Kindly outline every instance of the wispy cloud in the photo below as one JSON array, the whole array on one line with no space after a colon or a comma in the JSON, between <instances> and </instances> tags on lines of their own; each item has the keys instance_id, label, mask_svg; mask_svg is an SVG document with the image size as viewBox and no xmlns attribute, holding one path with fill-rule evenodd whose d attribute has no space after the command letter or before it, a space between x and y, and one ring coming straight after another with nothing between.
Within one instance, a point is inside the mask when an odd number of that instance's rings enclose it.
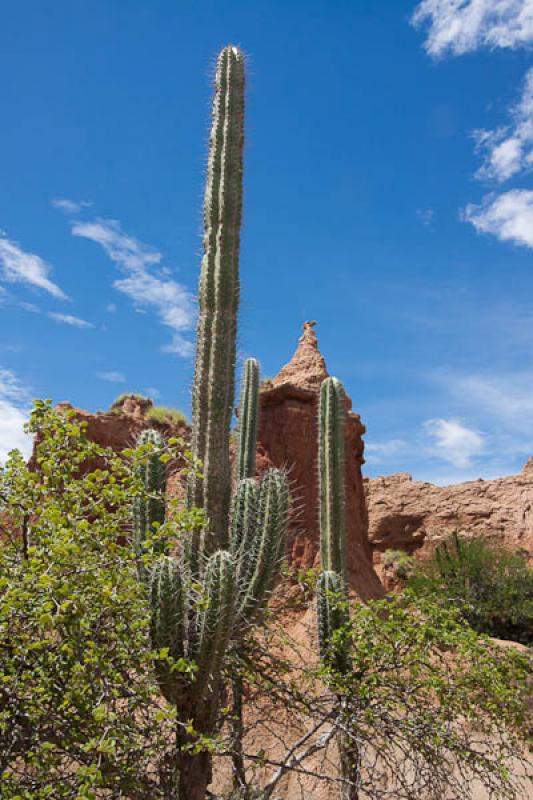
<instances>
[{"instance_id":1,"label":"wispy cloud","mask_svg":"<svg viewBox=\"0 0 533 800\"><path fill-rule=\"evenodd\" d=\"M477 426L483 426L485 446L479 463L483 465L484 474L508 474L518 469L533 452L533 370L463 373L450 370L443 370L434 374L433 379L442 389L448 397L447 404L475 421Z\"/></svg>"},{"instance_id":2,"label":"wispy cloud","mask_svg":"<svg viewBox=\"0 0 533 800\"><path fill-rule=\"evenodd\" d=\"M377 465L383 463L407 450L408 446L406 441L397 437L392 439L376 442L368 441L365 445L365 458L368 463Z\"/></svg>"},{"instance_id":3,"label":"wispy cloud","mask_svg":"<svg viewBox=\"0 0 533 800\"><path fill-rule=\"evenodd\" d=\"M4 462L9 452L14 449L19 449L25 457L29 457L31 450L31 437L24 433L24 426L28 419L30 398L28 388L22 384L15 374L10 370L0 367L0 463Z\"/></svg>"},{"instance_id":4,"label":"wispy cloud","mask_svg":"<svg viewBox=\"0 0 533 800\"><path fill-rule=\"evenodd\" d=\"M489 195L484 198L481 204L469 204L462 213L462 218L471 223L480 232L489 233L494 235L501 240L533 248L533 191L524 189L513 189L498 195Z\"/></svg>"},{"instance_id":5,"label":"wispy cloud","mask_svg":"<svg viewBox=\"0 0 533 800\"><path fill-rule=\"evenodd\" d=\"M159 398L161 393L160 392L157 388L153 387L146 387L144 390L148 397L154 400Z\"/></svg>"},{"instance_id":6,"label":"wispy cloud","mask_svg":"<svg viewBox=\"0 0 533 800\"><path fill-rule=\"evenodd\" d=\"M435 455L459 468L471 467L472 459L484 451L484 437L480 432L467 426L457 419L448 419L438 418L427 420L424 424L424 428L433 446Z\"/></svg>"},{"instance_id":7,"label":"wispy cloud","mask_svg":"<svg viewBox=\"0 0 533 800\"><path fill-rule=\"evenodd\" d=\"M507 180L523 170L530 170L533 166L533 66L526 74L520 100L511 109L511 124L499 128L493 131L481 130L473 132L479 149L485 153L485 161L477 173L477 177L501 182Z\"/></svg>"},{"instance_id":8,"label":"wispy cloud","mask_svg":"<svg viewBox=\"0 0 533 800\"><path fill-rule=\"evenodd\" d=\"M4 280L10 283L23 283L45 291L59 299L67 299L66 295L59 286L50 280L51 266L38 255L22 250L18 243L12 241L0 234L0 263Z\"/></svg>"},{"instance_id":9,"label":"wispy cloud","mask_svg":"<svg viewBox=\"0 0 533 800\"><path fill-rule=\"evenodd\" d=\"M75 316L56 312L48 312L48 316L57 322L68 325L74 327L85 329L94 327L95 326L91 323Z\"/></svg>"},{"instance_id":10,"label":"wispy cloud","mask_svg":"<svg viewBox=\"0 0 533 800\"><path fill-rule=\"evenodd\" d=\"M533 3L529 0L421 0L411 19L416 28L428 26L424 48L433 57L441 57L447 54L458 55L485 47L494 48L515 48L532 45L533 41ZM520 99L510 110L511 122L489 131L481 129L473 132L478 148L484 155L484 162L475 175L479 178L502 182L533 168L533 67L526 74ZM471 223L478 231L492 234L501 240L533 248L533 192L526 189L513 189L498 195L488 195L478 204L470 203L460 215L463 220Z\"/></svg>"},{"instance_id":11,"label":"wispy cloud","mask_svg":"<svg viewBox=\"0 0 533 800\"><path fill-rule=\"evenodd\" d=\"M29 302L21 301L20 303L19 301L19 306L24 310L30 313L36 313L36 314L40 313L40 308L35 304Z\"/></svg>"},{"instance_id":12,"label":"wispy cloud","mask_svg":"<svg viewBox=\"0 0 533 800\"><path fill-rule=\"evenodd\" d=\"M97 377L102 380L113 383L126 383L126 377L123 373L116 371L108 371L106 372L100 372L96 373Z\"/></svg>"},{"instance_id":13,"label":"wispy cloud","mask_svg":"<svg viewBox=\"0 0 533 800\"><path fill-rule=\"evenodd\" d=\"M76 201L66 198L54 198L51 202L54 207L59 209L68 214L76 214L80 212L84 209L92 206L92 203L87 201Z\"/></svg>"},{"instance_id":14,"label":"wispy cloud","mask_svg":"<svg viewBox=\"0 0 533 800\"><path fill-rule=\"evenodd\" d=\"M494 428L501 430L519 432L526 435L533 442L533 371L524 371L501 373L479 373L463 374L443 371L435 376L436 380L454 397L492 419Z\"/></svg>"},{"instance_id":15,"label":"wispy cloud","mask_svg":"<svg viewBox=\"0 0 533 800\"><path fill-rule=\"evenodd\" d=\"M193 347L182 334L191 329L194 319L194 311L192 297L185 286L167 278L161 270L157 271L162 259L161 253L123 231L119 222L111 219L97 219L90 222L75 221L72 225L73 235L89 239L101 245L111 260L125 273L125 277L119 279L114 282L115 288L127 295L138 309L149 308L155 309L162 323L174 330L172 342L162 348L166 352L172 352L182 356L190 356Z\"/></svg>"},{"instance_id":16,"label":"wispy cloud","mask_svg":"<svg viewBox=\"0 0 533 800\"><path fill-rule=\"evenodd\" d=\"M435 57L440 57L449 52L455 55L463 54L483 47L496 48L514 48L525 45L533 40L533 7L530 0L421 0L412 17L413 24L418 27L429 25L425 46L426 52Z\"/></svg>"},{"instance_id":17,"label":"wispy cloud","mask_svg":"<svg viewBox=\"0 0 533 800\"><path fill-rule=\"evenodd\" d=\"M434 215L434 211L430 207L426 209L417 209L416 215L419 220L425 227L429 227L433 221Z\"/></svg>"}]
</instances>

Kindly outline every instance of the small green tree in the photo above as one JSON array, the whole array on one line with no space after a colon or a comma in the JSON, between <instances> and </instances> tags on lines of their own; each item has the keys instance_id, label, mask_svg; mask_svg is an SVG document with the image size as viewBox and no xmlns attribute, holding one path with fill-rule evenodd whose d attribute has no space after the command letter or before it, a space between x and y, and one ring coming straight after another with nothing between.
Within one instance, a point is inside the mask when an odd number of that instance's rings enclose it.
<instances>
[{"instance_id":1,"label":"small green tree","mask_svg":"<svg viewBox=\"0 0 533 800\"><path fill-rule=\"evenodd\" d=\"M408 584L416 593L425 596L438 596L446 598L460 608L464 617L476 631L500 638L516 640L525 644L533 644L533 570L522 553L509 551L481 537L469 539L455 534L449 542L445 542L437 548L433 557L412 574Z\"/></svg>"},{"instance_id":2,"label":"small green tree","mask_svg":"<svg viewBox=\"0 0 533 800\"><path fill-rule=\"evenodd\" d=\"M136 463L90 441L72 411L56 412L47 403L37 402L29 429L37 435L36 468L29 468L19 453L13 452L1 474L0 487L0 771L1 797L26 799L63 798L126 797L135 800L169 797L176 713L161 697L155 679L154 663L160 654L153 652L149 638L149 616L131 548L124 545L132 529L129 515L132 499L144 490L136 475ZM189 515L177 514L152 535L160 540L178 539L189 523ZM183 660L177 668L190 671L194 667Z\"/></svg>"},{"instance_id":3,"label":"small green tree","mask_svg":"<svg viewBox=\"0 0 533 800\"><path fill-rule=\"evenodd\" d=\"M517 650L505 648L482 638L465 623L459 610L443 601L417 597L407 591L384 600L350 604L349 620L342 593L330 592L329 609L344 619L330 637L328 658L316 664L302 644L306 629L299 623L296 642L287 632L287 609L273 611L267 631L259 630L244 656L254 712L244 730L244 742L265 742L274 729L277 742L286 741L286 751L267 752L244 746L248 778L260 800L285 800L289 786L298 786L295 797L324 796L323 783L335 787L331 795L369 800L425 800L436 797L473 799L483 787L485 798L522 800L529 795L527 752L527 681L531 659ZM344 769L342 758L357 757L350 770Z\"/></svg>"}]
</instances>

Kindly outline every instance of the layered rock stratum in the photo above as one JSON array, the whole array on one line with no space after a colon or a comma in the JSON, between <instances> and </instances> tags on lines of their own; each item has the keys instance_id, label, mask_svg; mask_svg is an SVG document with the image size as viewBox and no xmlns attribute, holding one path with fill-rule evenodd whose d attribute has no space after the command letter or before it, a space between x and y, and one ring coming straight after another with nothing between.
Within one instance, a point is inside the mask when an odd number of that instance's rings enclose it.
<instances>
[{"instance_id":1,"label":"layered rock stratum","mask_svg":"<svg viewBox=\"0 0 533 800\"><path fill-rule=\"evenodd\" d=\"M456 532L467 537L481 537L512 550L522 550L533 560L533 458L529 458L521 473L493 480L477 480L443 487L413 479L409 473L399 473L367 479L364 482L369 521L369 539L374 552L374 561L380 572L381 556L388 549L403 550L422 559L430 555L438 544Z\"/></svg>"}]
</instances>

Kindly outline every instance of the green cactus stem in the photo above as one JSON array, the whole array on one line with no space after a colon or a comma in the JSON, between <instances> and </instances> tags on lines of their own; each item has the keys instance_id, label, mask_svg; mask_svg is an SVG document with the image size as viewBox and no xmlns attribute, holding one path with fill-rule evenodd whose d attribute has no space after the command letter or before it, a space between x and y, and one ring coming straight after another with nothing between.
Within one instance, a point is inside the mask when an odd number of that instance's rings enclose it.
<instances>
[{"instance_id":1,"label":"green cactus stem","mask_svg":"<svg viewBox=\"0 0 533 800\"><path fill-rule=\"evenodd\" d=\"M324 570L336 572L342 580L346 581L345 487L345 421L346 413L344 388L337 378L327 378L321 383L319 410L319 482L320 504L320 545L322 566Z\"/></svg>"},{"instance_id":2,"label":"green cactus stem","mask_svg":"<svg viewBox=\"0 0 533 800\"><path fill-rule=\"evenodd\" d=\"M238 480L255 477L256 467L257 432L258 424L259 387L260 374L257 359L249 358L245 363L242 380L239 408L239 429L236 476Z\"/></svg>"},{"instance_id":3,"label":"green cactus stem","mask_svg":"<svg viewBox=\"0 0 533 800\"><path fill-rule=\"evenodd\" d=\"M238 565L244 558L249 559L253 549L253 544L256 534L257 517L260 499L260 483L251 477L240 481L236 489L232 504L230 536L230 551L234 556Z\"/></svg>"},{"instance_id":4,"label":"green cactus stem","mask_svg":"<svg viewBox=\"0 0 533 800\"><path fill-rule=\"evenodd\" d=\"M162 694L169 702L176 703L185 687L180 671L172 671L172 662L184 657L186 653L186 618L185 595L180 566L173 557L163 556L157 560L150 573L151 639L153 648L167 654L156 661L156 673Z\"/></svg>"},{"instance_id":5,"label":"green cactus stem","mask_svg":"<svg viewBox=\"0 0 533 800\"><path fill-rule=\"evenodd\" d=\"M231 487L230 472L229 437L234 398L237 316L239 301L239 277L238 273L241 223L244 128L244 99L245 77L243 53L236 47L228 46L221 51L217 64L204 205L204 254L201 267L196 360L192 404L192 450L194 458L202 464L203 475L192 474L189 487L189 504L205 510L207 519L207 534L203 539L206 555L227 544L228 520ZM192 542L190 555L193 574L199 571L201 533L197 532Z\"/></svg>"},{"instance_id":6,"label":"green cactus stem","mask_svg":"<svg viewBox=\"0 0 533 800\"><path fill-rule=\"evenodd\" d=\"M244 554L245 561L241 573L243 588L240 613L248 621L252 621L265 602L271 590L280 565L288 526L289 503L290 499L286 474L280 469L269 469L260 481L259 502L253 551Z\"/></svg>"},{"instance_id":7,"label":"green cactus stem","mask_svg":"<svg viewBox=\"0 0 533 800\"><path fill-rule=\"evenodd\" d=\"M347 667L347 654L345 649L340 642L335 642L335 633L342 629L349 620L347 605L347 599L342 581L336 572L326 570L320 573L317 583L316 595L319 648L321 660L325 663L333 666L342 673Z\"/></svg>"},{"instance_id":8,"label":"green cactus stem","mask_svg":"<svg viewBox=\"0 0 533 800\"><path fill-rule=\"evenodd\" d=\"M139 569L142 579L146 578L146 572L142 564L145 542L155 531L155 525L163 523L165 518L166 468L161 458L165 443L161 434L152 428L141 432L137 440L137 446L142 447L150 445L153 449L139 466L137 474L141 479L143 487L143 493L135 498L133 510L133 542L134 550L138 560Z\"/></svg>"},{"instance_id":9,"label":"green cactus stem","mask_svg":"<svg viewBox=\"0 0 533 800\"><path fill-rule=\"evenodd\" d=\"M215 685L218 681L223 659L225 655L234 626L235 618L235 583L234 579L235 565L233 558L227 551L220 550L212 554L208 562L205 575L205 605L199 614L197 650L194 656L198 666L194 687L195 702L200 703L208 690L215 691Z\"/></svg>"}]
</instances>

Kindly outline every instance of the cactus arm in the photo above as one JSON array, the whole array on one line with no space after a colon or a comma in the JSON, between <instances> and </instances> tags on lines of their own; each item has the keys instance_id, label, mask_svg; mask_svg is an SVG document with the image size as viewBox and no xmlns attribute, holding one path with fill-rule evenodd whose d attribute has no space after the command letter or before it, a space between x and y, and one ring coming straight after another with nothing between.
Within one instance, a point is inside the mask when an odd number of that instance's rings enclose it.
<instances>
[{"instance_id":1,"label":"cactus arm","mask_svg":"<svg viewBox=\"0 0 533 800\"><path fill-rule=\"evenodd\" d=\"M256 460L257 438L259 394L259 366L256 359L248 358L245 363L242 381L239 408L239 429L236 476L238 481L247 478L254 478L256 471Z\"/></svg>"},{"instance_id":2,"label":"cactus arm","mask_svg":"<svg viewBox=\"0 0 533 800\"><path fill-rule=\"evenodd\" d=\"M205 576L205 607L200 612L198 618L198 640L194 657L198 667L194 687L195 702L201 702L212 683L216 683L234 626L235 616L235 589L234 574L235 566L233 558L227 551L220 550L212 554L208 561Z\"/></svg>"},{"instance_id":3,"label":"cactus arm","mask_svg":"<svg viewBox=\"0 0 533 800\"><path fill-rule=\"evenodd\" d=\"M192 408L192 450L194 458L203 465L203 475L192 474L189 486L189 504L206 510L209 533L203 538L207 554L226 545L230 494L229 436L234 397L234 376L239 288L238 268L242 206L244 87L244 60L242 52L236 47L228 46L221 51L217 64L204 208L204 254L201 267L197 345ZM191 567L194 575L198 572L200 555L200 532L196 532L190 550Z\"/></svg>"},{"instance_id":4,"label":"cactus arm","mask_svg":"<svg viewBox=\"0 0 533 800\"><path fill-rule=\"evenodd\" d=\"M232 503L230 534L230 550L240 568L242 560L249 560L250 554L253 547L256 534L257 517L260 501L260 485L258 481L252 478L247 478L240 481L237 487Z\"/></svg>"},{"instance_id":5,"label":"cactus arm","mask_svg":"<svg viewBox=\"0 0 533 800\"><path fill-rule=\"evenodd\" d=\"M271 589L281 560L288 524L289 500L289 491L286 476L282 470L270 469L263 477L260 484L258 520L256 524L255 545L245 556L248 560L248 570L240 576L243 583L239 614L250 622L264 604Z\"/></svg>"},{"instance_id":6,"label":"cactus arm","mask_svg":"<svg viewBox=\"0 0 533 800\"><path fill-rule=\"evenodd\" d=\"M323 569L335 572L346 582L345 501L345 395L342 383L335 378L328 378L321 383L319 410L319 481L320 503L320 544L322 565Z\"/></svg>"},{"instance_id":7,"label":"cactus arm","mask_svg":"<svg viewBox=\"0 0 533 800\"><path fill-rule=\"evenodd\" d=\"M156 651L168 650L168 656L175 661L185 656L186 648L186 594L179 565L172 557L162 556L155 564L150 573L150 594L151 622L150 631L152 646ZM176 703L181 692L186 684L180 673L171 671L171 665L166 658L156 660L156 673L162 694L169 702Z\"/></svg>"},{"instance_id":8,"label":"cactus arm","mask_svg":"<svg viewBox=\"0 0 533 800\"><path fill-rule=\"evenodd\" d=\"M345 602L345 593L343 583L338 574L332 571L323 571L319 576L316 594L319 649L321 660L325 663L331 664L339 671L344 671L347 666L347 655L346 650L342 648L335 653L332 649L334 634L347 624L349 617Z\"/></svg>"},{"instance_id":9,"label":"cactus arm","mask_svg":"<svg viewBox=\"0 0 533 800\"><path fill-rule=\"evenodd\" d=\"M160 433L153 429L149 429L142 432L137 439L137 446L152 445L153 451L147 457L145 462L139 465L137 473L143 485L143 494L134 498L133 509L133 546L137 558L140 577L144 580L147 578L146 571L141 561L144 551L144 542L154 531L154 523L164 523L165 517L166 468L160 456L164 446L164 440Z\"/></svg>"}]
</instances>

